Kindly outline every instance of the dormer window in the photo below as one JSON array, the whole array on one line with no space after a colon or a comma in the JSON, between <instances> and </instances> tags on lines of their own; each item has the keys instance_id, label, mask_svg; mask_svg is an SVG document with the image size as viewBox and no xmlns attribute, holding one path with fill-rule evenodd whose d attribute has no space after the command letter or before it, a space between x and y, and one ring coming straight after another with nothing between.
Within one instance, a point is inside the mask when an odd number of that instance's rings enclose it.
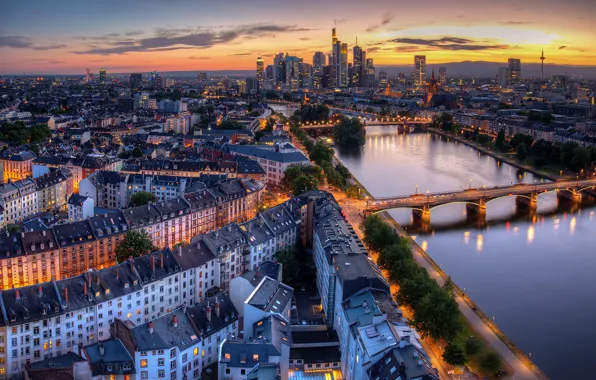
<instances>
[{"instance_id":1,"label":"dormer window","mask_svg":"<svg viewBox=\"0 0 596 380\"><path fill-rule=\"evenodd\" d=\"M95 296L98 297L100 296L100 292L98 292L100 291L96 292Z\"/></svg>"},{"instance_id":2,"label":"dormer window","mask_svg":"<svg viewBox=\"0 0 596 380\"><path fill-rule=\"evenodd\" d=\"M129 288L129 283L125 283L124 286L124 288Z\"/></svg>"},{"instance_id":3,"label":"dormer window","mask_svg":"<svg viewBox=\"0 0 596 380\"><path fill-rule=\"evenodd\" d=\"M40 245L40 249L44 249L44 243L41 243Z\"/></svg>"}]
</instances>

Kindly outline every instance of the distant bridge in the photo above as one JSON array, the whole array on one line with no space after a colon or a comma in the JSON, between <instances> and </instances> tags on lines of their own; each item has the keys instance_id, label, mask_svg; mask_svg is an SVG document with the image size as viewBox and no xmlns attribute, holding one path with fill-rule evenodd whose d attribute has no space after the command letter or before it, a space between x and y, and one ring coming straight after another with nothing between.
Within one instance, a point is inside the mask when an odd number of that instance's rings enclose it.
<instances>
[{"instance_id":1,"label":"distant bridge","mask_svg":"<svg viewBox=\"0 0 596 380\"><path fill-rule=\"evenodd\" d=\"M406 120L392 119L392 121L386 121L382 119L363 119L362 121L365 127L368 126L396 126L400 127L417 126L427 126L431 124L431 122L423 119L419 120ZM301 128L307 130L311 130L330 129L334 127L336 123L318 123L307 123L301 124Z\"/></svg>"},{"instance_id":2,"label":"distant bridge","mask_svg":"<svg viewBox=\"0 0 596 380\"><path fill-rule=\"evenodd\" d=\"M436 193L416 194L405 196L378 198L367 201L365 212L369 214L385 210L399 208L412 208L415 216L420 218L424 221L430 221L430 210L447 204L460 203L465 203L468 211L482 215L486 215L486 206L490 201L509 196L515 196L518 207L536 208L538 199L540 195L547 192L556 191L559 198L567 199L575 203L580 203L586 191L596 189L596 179L585 179L581 180L567 180L536 184L518 184L511 186L498 186L491 188L471 188L460 191Z\"/></svg>"}]
</instances>

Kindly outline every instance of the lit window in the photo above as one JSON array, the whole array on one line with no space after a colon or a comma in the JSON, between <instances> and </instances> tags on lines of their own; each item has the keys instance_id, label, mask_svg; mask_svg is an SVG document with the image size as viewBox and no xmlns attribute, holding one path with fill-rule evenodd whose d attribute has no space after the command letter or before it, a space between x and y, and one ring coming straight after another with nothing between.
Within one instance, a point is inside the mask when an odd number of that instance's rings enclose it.
<instances>
[{"instance_id":1,"label":"lit window","mask_svg":"<svg viewBox=\"0 0 596 380\"><path fill-rule=\"evenodd\" d=\"M198 354L198 349L196 346L193 351L193 356L197 356Z\"/></svg>"},{"instance_id":2,"label":"lit window","mask_svg":"<svg viewBox=\"0 0 596 380\"><path fill-rule=\"evenodd\" d=\"M258 362L259 358L258 354L253 354L253 360L254 362Z\"/></svg>"},{"instance_id":3,"label":"lit window","mask_svg":"<svg viewBox=\"0 0 596 380\"><path fill-rule=\"evenodd\" d=\"M230 353L225 353L225 356L224 356L226 360L230 360L231 356L230 357Z\"/></svg>"},{"instance_id":4,"label":"lit window","mask_svg":"<svg viewBox=\"0 0 596 380\"><path fill-rule=\"evenodd\" d=\"M142 359L141 362L141 366L142 368L146 368L148 365L148 361L146 359Z\"/></svg>"}]
</instances>

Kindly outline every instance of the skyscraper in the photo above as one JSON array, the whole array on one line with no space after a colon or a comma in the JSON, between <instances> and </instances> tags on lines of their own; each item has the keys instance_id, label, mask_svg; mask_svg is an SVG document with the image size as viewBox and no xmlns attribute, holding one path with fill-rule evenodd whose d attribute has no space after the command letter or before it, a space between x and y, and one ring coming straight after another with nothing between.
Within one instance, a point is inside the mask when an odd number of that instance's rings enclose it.
<instances>
[{"instance_id":1,"label":"skyscraper","mask_svg":"<svg viewBox=\"0 0 596 380\"><path fill-rule=\"evenodd\" d=\"M133 91L138 90L142 88L142 74L140 73L131 73L130 76L130 89Z\"/></svg>"},{"instance_id":2,"label":"skyscraper","mask_svg":"<svg viewBox=\"0 0 596 380\"><path fill-rule=\"evenodd\" d=\"M343 88L348 87L348 43L341 43L340 57L339 87Z\"/></svg>"},{"instance_id":3,"label":"skyscraper","mask_svg":"<svg viewBox=\"0 0 596 380\"><path fill-rule=\"evenodd\" d=\"M499 84L501 87L505 87L510 84L510 75L509 68L507 67L500 67L498 73L498 80Z\"/></svg>"},{"instance_id":4,"label":"skyscraper","mask_svg":"<svg viewBox=\"0 0 596 380\"><path fill-rule=\"evenodd\" d=\"M100 68L99 71L99 81L100 85L105 85L106 82L107 72L105 68Z\"/></svg>"},{"instance_id":5,"label":"skyscraper","mask_svg":"<svg viewBox=\"0 0 596 380\"><path fill-rule=\"evenodd\" d=\"M509 58L508 63L510 81L512 84L516 84L520 82L521 80L521 60L518 58Z\"/></svg>"},{"instance_id":6,"label":"skyscraper","mask_svg":"<svg viewBox=\"0 0 596 380\"><path fill-rule=\"evenodd\" d=\"M415 69L416 79L415 84L419 86L424 86L426 83L426 56L422 55L416 55L415 58Z\"/></svg>"},{"instance_id":7,"label":"skyscraper","mask_svg":"<svg viewBox=\"0 0 596 380\"><path fill-rule=\"evenodd\" d=\"M544 60L547 58L544 55L544 49L542 49L542 53L540 58L541 60L541 80L545 79L544 78Z\"/></svg>"},{"instance_id":8,"label":"skyscraper","mask_svg":"<svg viewBox=\"0 0 596 380\"><path fill-rule=\"evenodd\" d=\"M289 56L286 52L285 61L285 75L286 73L285 84L287 89L294 90L298 90L300 86L300 67L301 59L294 56Z\"/></svg>"},{"instance_id":9,"label":"skyscraper","mask_svg":"<svg viewBox=\"0 0 596 380\"><path fill-rule=\"evenodd\" d=\"M313 65L312 69L313 73L312 78L313 82L313 86L315 89L319 89L323 88L323 82L324 68L326 65L326 55L322 52L315 52L313 59Z\"/></svg>"},{"instance_id":10,"label":"skyscraper","mask_svg":"<svg viewBox=\"0 0 596 380\"><path fill-rule=\"evenodd\" d=\"M332 30L332 62L330 62L335 79L335 87L347 87L348 81L347 73L348 71L348 58L347 54L348 46L346 43L342 44L337 38L336 34L336 30L334 27Z\"/></svg>"},{"instance_id":11,"label":"skyscraper","mask_svg":"<svg viewBox=\"0 0 596 380\"><path fill-rule=\"evenodd\" d=\"M89 83L89 77L90 73L89 68L86 68L85 79L85 83Z\"/></svg>"},{"instance_id":12,"label":"skyscraper","mask_svg":"<svg viewBox=\"0 0 596 380\"><path fill-rule=\"evenodd\" d=\"M262 58L263 57L258 57L256 63L256 78L259 84L259 87L261 87L264 81L264 62Z\"/></svg>"},{"instance_id":13,"label":"skyscraper","mask_svg":"<svg viewBox=\"0 0 596 380\"><path fill-rule=\"evenodd\" d=\"M352 72L353 74L351 80L353 86L357 87L361 85L362 72L363 66L362 53L362 49L356 44L353 49L353 68Z\"/></svg>"},{"instance_id":14,"label":"skyscraper","mask_svg":"<svg viewBox=\"0 0 596 380\"><path fill-rule=\"evenodd\" d=\"M366 68L365 85L368 87L374 87L375 83L375 68L373 63L373 59L368 58L370 59L366 59Z\"/></svg>"},{"instance_id":15,"label":"skyscraper","mask_svg":"<svg viewBox=\"0 0 596 380\"><path fill-rule=\"evenodd\" d=\"M285 58L283 53L278 53L274 58L274 84L277 85L281 83L285 82L286 78L286 65Z\"/></svg>"},{"instance_id":16,"label":"skyscraper","mask_svg":"<svg viewBox=\"0 0 596 380\"><path fill-rule=\"evenodd\" d=\"M197 77L198 82L201 84L205 83L207 80L207 73L205 72L198 72Z\"/></svg>"},{"instance_id":17,"label":"skyscraper","mask_svg":"<svg viewBox=\"0 0 596 380\"><path fill-rule=\"evenodd\" d=\"M387 88L388 82L388 77L387 72L383 71L380 71L379 74L379 84L378 82L379 89L385 90L383 89Z\"/></svg>"},{"instance_id":18,"label":"skyscraper","mask_svg":"<svg viewBox=\"0 0 596 380\"><path fill-rule=\"evenodd\" d=\"M445 85L447 84L447 80L446 67L440 67L438 71L438 78L439 82L441 85Z\"/></svg>"}]
</instances>

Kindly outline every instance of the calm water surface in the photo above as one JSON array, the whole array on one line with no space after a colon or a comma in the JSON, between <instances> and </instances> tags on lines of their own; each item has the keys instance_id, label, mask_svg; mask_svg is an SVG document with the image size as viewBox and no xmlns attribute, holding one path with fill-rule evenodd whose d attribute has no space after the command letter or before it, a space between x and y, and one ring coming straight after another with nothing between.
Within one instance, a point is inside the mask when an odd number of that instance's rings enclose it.
<instances>
[{"instance_id":1,"label":"calm water surface","mask_svg":"<svg viewBox=\"0 0 596 380\"><path fill-rule=\"evenodd\" d=\"M589 207L571 211L568 205L558 205L554 192L540 195L537 213L531 214L516 212L514 197L501 198L488 204L486 222L480 226L477 220L467 219L464 204L445 205L431 211L431 225L423 226L413 224L410 209L393 210L389 213L411 233L433 258L482 309L525 352L532 353L531 357L550 379L594 378L596 350L596 301L596 224L594 209ZM481 154L469 147L426 134L398 135L393 127L368 127L366 146L356 151L338 151L338 157L375 197L454 190L470 187L505 185L518 182L533 183L541 180Z\"/></svg>"}]
</instances>

